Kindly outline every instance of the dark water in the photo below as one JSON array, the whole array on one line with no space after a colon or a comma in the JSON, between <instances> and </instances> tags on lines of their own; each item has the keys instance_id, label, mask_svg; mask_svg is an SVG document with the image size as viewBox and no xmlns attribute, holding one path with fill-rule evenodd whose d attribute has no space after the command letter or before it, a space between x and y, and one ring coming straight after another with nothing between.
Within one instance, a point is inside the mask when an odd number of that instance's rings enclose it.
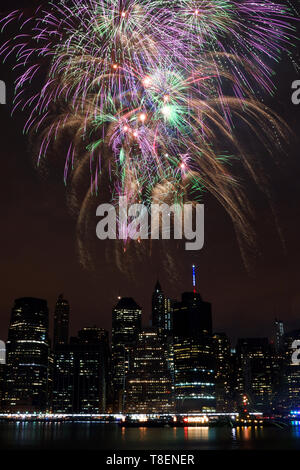
<instances>
[{"instance_id":1,"label":"dark water","mask_svg":"<svg viewBox=\"0 0 300 470\"><path fill-rule=\"evenodd\" d=\"M218 428L131 428L123 429L113 424L87 423L21 423L0 423L0 448L10 450L17 449L22 450L45 449L62 450L79 449L102 450L165 450L186 449L217 450L232 449L249 450L300 450L300 428L281 429L277 428L257 428L253 429L247 428L242 429Z\"/></svg>"}]
</instances>

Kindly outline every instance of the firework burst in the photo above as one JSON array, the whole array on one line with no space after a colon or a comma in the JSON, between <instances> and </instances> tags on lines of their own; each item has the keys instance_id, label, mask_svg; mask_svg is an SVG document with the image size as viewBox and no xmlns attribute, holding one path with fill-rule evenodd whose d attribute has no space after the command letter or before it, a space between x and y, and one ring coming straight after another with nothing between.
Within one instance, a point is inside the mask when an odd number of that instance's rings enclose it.
<instances>
[{"instance_id":1,"label":"firework burst","mask_svg":"<svg viewBox=\"0 0 300 470\"><path fill-rule=\"evenodd\" d=\"M16 20L20 22L20 34L2 46L0 52L5 61L13 54L17 59L16 70L23 70L16 80L14 110L29 111L24 130L34 136L39 145L38 163L48 154L65 149L64 182L70 184L70 201L79 212L79 242L83 251L88 215L96 194L102 199L109 189L111 201L125 195L129 202L171 202L199 201L204 190L211 192L230 214L239 237L247 246L251 241L251 231L247 219L249 207L237 180L229 170L229 154L238 156L254 179L259 181L254 167L236 132L240 123L261 140L268 151L286 134L286 125L257 98L258 90L273 93L272 66L289 47L293 36L290 7L269 1L189 0L170 1L156 0L62 0L51 3L48 9L39 8L32 18L26 18L17 10L2 20L3 29ZM35 90L37 80L46 70L46 79L41 89L28 95L28 90ZM83 191L88 171L89 191Z\"/></svg>"}]
</instances>

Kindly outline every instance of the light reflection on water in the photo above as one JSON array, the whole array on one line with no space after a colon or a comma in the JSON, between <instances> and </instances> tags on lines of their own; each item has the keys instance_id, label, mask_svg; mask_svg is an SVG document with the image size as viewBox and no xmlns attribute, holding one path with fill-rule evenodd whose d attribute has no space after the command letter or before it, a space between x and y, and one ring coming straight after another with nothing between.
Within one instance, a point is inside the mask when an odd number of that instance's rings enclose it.
<instances>
[{"instance_id":1,"label":"light reflection on water","mask_svg":"<svg viewBox=\"0 0 300 470\"><path fill-rule=\"evenodd\" d=\"M294 430L295 437L296 435L299 440L300 438L300 426L296 426L294 429Z\"/></svg>"},{"instance_id":2,"label":"light reflection on water","mask_svg":"<svg viewBox=\"0 0 300 470\"><path fill-rule=\"evenodd\" d=\"M209 438L209 427L184 427L184 436L185 440L208 440Z\"/></svg>"},{"instance_id":3,"label":"light reflection on water","mask_svg":"<svg viewBox=\"0 0 300 470\"><path fill-rule=\"evenodd\" d=\"M300 427L280 429L275 427L271 428L248 427L236 428L225 427L221 428L198 427L158 428L123 428L113 424L89 423L26 423L22 422L14 423L2 423L0 425L0 434L1 448L14 449L32 449L36 448L53 449L72 449L76 448L87 449L121 450L128 449L162 449L201 449L205 450L232 449L300 449Z\"/></svg>"}]
</instances>

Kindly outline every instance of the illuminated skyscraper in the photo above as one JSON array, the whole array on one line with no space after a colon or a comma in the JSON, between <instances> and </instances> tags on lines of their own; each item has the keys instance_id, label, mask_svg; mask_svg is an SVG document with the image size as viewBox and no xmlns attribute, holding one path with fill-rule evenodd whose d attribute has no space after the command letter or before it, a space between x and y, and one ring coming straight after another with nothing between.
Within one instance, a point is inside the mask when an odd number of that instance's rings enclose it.
<instances>
[{"instance_id":1,"label":"illuminated skyscraper","mask_svg":"<svg viewBox=\"0 0 300 470\"><path fill-rule=\"evenodd\" d=\"M48 329L48 312L47 301L33 298L21 298L16 300L12 310L7 343L7 378L5 400L5 409L13 411L46 411L47 407L48 391L48 360L49 352Z\"/></svg>"},{"instance_id":2,"label":"illuminated skyscraper","mask_svg":"<svg viewBox=\"0 0 300 470\"><path fill-rule=\"evenodd\" d=\"M167 413L173 411L172 381L165 357L164 350L160 337L156 329L145 329L140 333L135 347L131 350L129 364L129 369L126 378L126 411L130 413Z\"/></svg>"},{"instance_id":3,"label":"illuminated skyscraper","mask_svg":"<svg viewBox=\"0 0 300 470\"><path fill-rule=\"evenodd\" d=\"M282 393L283 403L286 410L288 412L295 410L300 410L300 365L299 361L300 357L299 350L296 341L300 341L300 330L295 330L286 333L282 339L284 358L284 365L282 371L282 375L283 379L282 384Z\"/></svg>"},{"instance_id":4,"label":"illuminated skyscraper","mask_svg":"<svg viewBox=\"0 0 300 470\"><path fill-rule=\"evenodd\" d=\"M4 389L6 381L6 346L4 342L0 340L0 411L2 411L4 395Z\"/></svg>"},{"instance_id":5,"label":"illuminated skyscraper","mask_svg":"<svg viewBox=\"0 0 300 470\"><path fill-rule=\"evenodd\" d=\"M272 401L273 385L272 362L272 349L267 338L245 338L238 340L236 351L237 351L237 365L238 369L237 380L237 390L241 396L246 395L249 400L249 405L256 411L266 411L270 410Z\"/></svg>"},{"instance_id":6,"label":"illuminated skyscraper","mask_svg":"<svg viewBox=\"0 0 300 470\"><path fill-rule=\"evenodd\" d=\"M277 352L279 352L282 348L282 340L284 333L284 325L282 321L277 319L275 319L275 347Z\"/></svg>"},{"instance_id":7,"label":"illuminated skyscraper","mask_svg":"<svg viewBox=\"0 0 300 470\"><path fill-rule=\"evenodd\" d=\"M69 333L69 323L70 307L68 301L63 298L63 293L58 298L56 303L54 315L54 325L53 344L54 350L59 345L66 344L68 343Z\"/></svg>"},{"instance_id":8,"label":"illuminated skyscraper","mask_svg":"<svg viewBox=\"0 0 300 470\"><path fill-rule=\"evenodd\" d=\"M177 412L200 411L214 411L216 406L215 393L215 365L214 344L212 336L211 304L203 301L198 293L193 292L182 294L182 302L174 303L173 312L174 356L175 394Z\"/></svg>"},{"instance_id":9,"label":"illuminated skyscraper","mask_svg":"<svg viewBox=\"0 0 300 470\"><path fill-rule=\"evenodd\" d=\"M170 372L174 382L174 365L173 342L173 337L172 333L173 327L173 313L172 308L173 302L166 296L162 290L160 283L157 280L152 297L152 326L156 328L161 341L164 346L164 353L168 366Z\"/></svg>"},{"instance_id":10,"label":"illuminated skyscraper","mask_svg":"<svg viewBox=\"0 0 300 470\"><path fill-rule=\"evenodd\" d=\"M0 363L0 411L3 411L4 407L4 398L6 382L6 371L7 367L4 363Z\"/></svg>"},{"instance_id":11,"label":"illuminated skyscraper","mask_svg":"<svg viewBox=\"0 0 300 470\"><path fill-rule=\"evenodd\" d=\"M231 346L230 341L226 334L222 333L217 333L213 335L215 350L215 357L216 361L215 366L216 398L216 408L218 412L229 412L232 408L232 389L231 385L232 377Z\"/></svg>"},{"instance_id":12,"label":"illuminated skyscraper","mask_svg":"<svg viewBox=\"0 0 300 470\"><path fill-rule=\"evenodd\" d=\"M101 328L92 327L80 330L77 338L71 338L70 344L66 345L58 345L55 351L52 410L53 412L70 413L100 413L106 411L106 402L108 383L108 373L109 353L108 332Z\"/></svg>"},{"instance_id":13,"label":"illuminated skyscraper","mask_svg":"<svg viewBox=\"0 0 300 470\"><path fill-rule=\"evenodd\" d=\"M62 345L57 345L54 355L53 376L53 384L51 410L55 413L72 413L75 409L75 388L77 384L76 380L77 376L77 367L75 355L75 351L70 344L66 345L60 344Z\"/></svg>"},{"instance_id":14,"label":"illuminated skyscraper","mask_svg":"<svg viewBox=\"0 0 300 470\"><path fill-rule=\"evenodd\" d=\"M167 334L165 335L171 334L172 326L172 311L171 300L167 298L162 290L160 283L157 280L152 297L152 326L158 329L160 334Z\"/></svg>"},{"instance_id":15,"label":"illuminated skyscraper","mask_svg":"<svg viewBox=\"0 0 300 470\"><path fill-rule=\"evenodd\" d=\"M109 385L109 362L110 358L109 345L109 338L108 331L102 328L93 327L91 328L85 328L79 331L78 336L78 340L74 340L73 347L76 346L77 360L77 371L78 375L76 397L76 409L81 412L93 413L106 411L106 404Z\"/></svg>"},{"instance_id":16,"label":"illuminated skyscraper","mask_svg":"<svg viewBox=\"0 0 300 470\"><path fill-rule=\"evenodd\" d=\"M1 341L0 342L0 364L6 364L6 347L5 342Z\"/></svg>"},{"instance_id":17,"label":"illuminated skyscraper","mask_svg":"<svg viewBox=\"0 0 300 470\"><path fill-rule=\"evenodd\" d=\"M132 298L120 298L112 313L112 360L113 382L113 386L115 394L115 411L122 411L124 404L124 400L125 380L128 367L129 352L137 340L141 327L141 317L142 311L141 309Z\"/></svg>"}]
</instances>

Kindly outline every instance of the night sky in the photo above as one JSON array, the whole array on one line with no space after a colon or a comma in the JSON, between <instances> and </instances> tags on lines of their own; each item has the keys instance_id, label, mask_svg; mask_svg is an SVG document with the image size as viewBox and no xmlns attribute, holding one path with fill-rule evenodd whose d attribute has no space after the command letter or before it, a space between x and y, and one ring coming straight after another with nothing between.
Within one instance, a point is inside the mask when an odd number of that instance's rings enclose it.
<instances>
[{"instance_id":1,"label":"night sky","mask_svg":"<svg viewBox=\"0 0 300 470\"><path fill-rule=\"evenodd\" d=\"M252 183L245 182L247 192L255 211L254 225L257 235L257 256L251 260L253 266L250 272L245 269L230 218L212 197L205 195L205 248L199 252L175 251L175 272L168 272L163 268L160 257L154 255L132 271L131 279L117 270L113 259L106 259L99 244L96 255L98 259L96 272L84 270L79 263L76 247L75 218L71 215L66 203L63 175L59 166L50 160L46 171L38 172L27 138L23 136L22 129L25 117L20 113L10 117L13 94L13 80L12 63L0 66L0 79L6 82L8 90L7 106L0 106L1 132L1 231L0 235L1 261L0 339L6 339L11 308L16 297L30 296L47 299L51 317L57 297L62 291L71 304L71 333L75 334L80 327L95 325L111 329L111 310L117 300L118 295L131 296L143 307L145 324L149 318L152 290L158 276L166 294L173 298L179 298L182 291L191 290L191 263L197 264L197 286L204 299L213 304L213 322L215 331L224 331L235 339L241 336L271 336L274 317L279 317L286 322L289 328L300 327L300 255L299 246L300 224L300 188L299 129L300 105L296 106L291 103L291 83L300 77L285 58L275 67L277 92L273 98L266 97L266 103L286 120L294 132L291 143L285 143L285 155L280 157L282 163L278 166L272 157L266 156L263 148L257 144L254 152L262 160L264 170L270 179L274 205L284 240L284 245L280 239L273 215L265 195ZM0 2L2 11L8 3L7 12L17 6L36 5L40 2ZM97 218L89 229L94 238Z\"/></svg>"}]
</instances>

